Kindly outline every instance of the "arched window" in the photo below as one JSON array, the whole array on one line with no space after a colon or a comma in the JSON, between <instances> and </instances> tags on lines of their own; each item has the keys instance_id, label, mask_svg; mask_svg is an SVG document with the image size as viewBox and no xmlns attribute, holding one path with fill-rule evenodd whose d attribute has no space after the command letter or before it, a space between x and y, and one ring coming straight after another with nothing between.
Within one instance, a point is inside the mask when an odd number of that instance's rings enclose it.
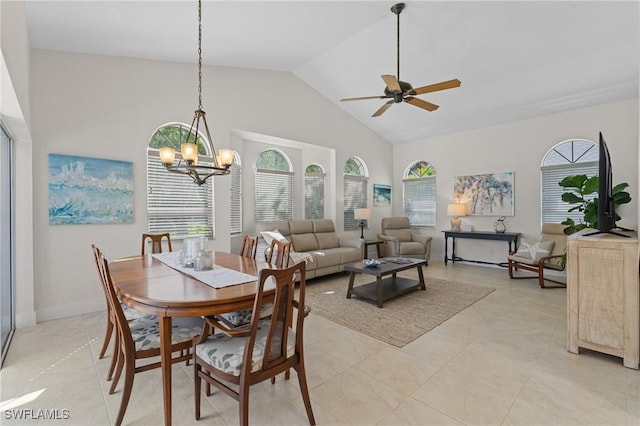
<instances>
[{"instance_id":1,"label":"arched window","mask_svg":"<svg viewBox=\"0 0 640 426\"><path fill-rule=\"evenodd\" d=\"M403 177L403 199L404 215L409 218L409 221L412 226L423 226L436 227L436 170L432 165L425 161L416 161L407 168Z\"/></svg>"},{"instance_id":2,"label":"arched window","mask_svg":"<svg viewBox=\"0 0 640 426\"><path fill-rule=\"evenodd\" d=\"M567 176L583 174L589 176L598 176L599 147L590 140L575 139L565 141L556 145L548 151L542 161L541 170L541 217L543 223L560 223L569 218L573 218L577 223L583 219L583 213L577 212L568 213L570 205L561 200L563 189L558 183ZM598 194L593 194L594 198Z\"/></svg>"},{"instance_id":3,"label":"arched window","mask_svg":"<svg viewBox=\"0 0 640 426\"><path fill-rule=\"evenodd\" d=\"M256 163L255 188L255 208L256 222L270 222L282 220L289 220L293 219L293 175L291 163L285 154L275 149L269 149L259 154Z\"/></svg>"},{"instance_id":4,"label":"arched window","mask_svg":"<svg viewBox=\"0 0 640 426\"><path fill-rule=\"evenodd\" d=\"M354 219L354 210L358 208L367 208L368 173L365 163L359 158L354 156L348 159L345 164L343 177L344 183L344 202L343 206L344 222L344 230L357 230L359 226L359 220Z\"/></svg>"},{"instance_id":5,"label":"arched window","mask_svg":"<svg viewBox=\"0 0 640 426\"><path fill-rule=\"evenodd\" d=\"M172 239L181 239L188 235L198 234L213 237L214 233L213 184L211 179L201 186L196 185L190 177L168 172L162 164L159 157L158 148L165 146L173 146L176 150L176 158L180 160L180 143L189 131L190 126L180 123L171 123L156 129L149 142L147 152L147 207L148 229L149 233L160 233L169 232ZM206 164L212 162L212 158L202 135L197 138L199 161Z\"/></svg>"},{"instance_id":6,"label":"arched window","mask_svg":"<svg viewBox=\"0 0 640 426\"><path fill-rule=\"evenodd\" d=\"M325 171L320 165L312 164L305 169L304 183L305 187L304 191L305 201L305 219L324 219L324 185Z\"/></svg>"},{"instance_id":7,"label":"arched window","mask_svg":"<svg viewBox=\"0 0 640 426\"><path fill-rule=\"evenodd\" d=\"M242 217L242 167L240 158L236 150L234 152L234 157L233 162L230 168L231 187L230 214L230 233L233 235L242 233L243 228Z\"/></svg>"}]
</instances>

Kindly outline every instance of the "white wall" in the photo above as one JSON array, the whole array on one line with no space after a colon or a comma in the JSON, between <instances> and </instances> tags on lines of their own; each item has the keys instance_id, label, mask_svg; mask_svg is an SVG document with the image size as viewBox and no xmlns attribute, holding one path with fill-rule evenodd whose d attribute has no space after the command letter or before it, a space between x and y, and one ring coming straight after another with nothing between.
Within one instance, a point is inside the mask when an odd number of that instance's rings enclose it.
<instances>
[{"instance_id":1,"label":"white wall","mask_svg":"<svg viewBox=\"0 0 640 426\"><path fill-rule=\"evenodd\" d=\"M146 196L145 161L148 138L158 126L171 121L189 121L196 106L194 65L42 51L33 51L31 66L31 91L34 176L38 177L34 187L35 278L35 303L38 321L105 308L90 255L90 243L97 243L110 258L134 254L139 250L139 236L146 228ZM342 165L354 154L365 160L370 173L369 198L374 183L393 185L393 207L372 209L371 229L366 231L368 237L375 236L382 217L402 214L401 173L412 160L423 159L434 164L438 172L438 227L426 232L434 236L433 258L442 257L442 231L450 226L444 210L451 197L453 175L515 170L516 215L507 221L510 230L519 231L532 238L539 233L539 166L544 153L554 144L570 138L594 139L600 129L606 136L613 159L615 181L638 182L638 103L636 99L392 147L291 74L243 69L206 67L203 74L204 102L216 147L230 147L243 152L249 145L238 134L256 134L325 147L332 151L335 174L335 215L337 228L342 229ZM48 226L48 188L45 175L48 153L70 154L130 161L134 163L135 221L132 225ZM227 250L232 245L228 234L228 199L219 195L229 190L228 179L216 178L216 240L213 249ZM503 261L505 249L490 243L478 242L471 253L460 247L459 254ZM637 197L622 213L624 226L637 228ZM470 217L464 220L473 223L477 229L490 229L495 218ZM246 177L254 168L245 161ZM293 155L307 162L306 153ZM245 209L251 210L250 200L245 199Z\"/></svg>"},{"instance_id":2,"label":"white wall","mask_svg":"<svg viewBox=\"0 0 640 426\"><path fill-rule=\"evenodd\" d=\"M197 73L194 65L34 50L32 54L32 77L31 81L34 153L34 169L40 178L34 185L34 233L38 236L35 250L35 290L38 321L102 309L104 305L90 251L90 245L95 242L110 259L139 252L140 234L146 230L146 146L151 135L160 125L176 121L189 122L197 105ZM371 173L371 182L389 184L393 178L389 160L392 154L391 146L290 73L206 66L203 71L203 103L216 147L229 147L240 151L245 169L245 180L251 180L254 167L244 156L249 145L236 135L245 132L327 147L335 151L335 169L340 170L350 156L358 154L366 161ZM48 221L48 157L49 153L66 154L130 161L134 162L135 223L126 225L75 225L49 226ZM216 240L211 245L212 249L227 250L231 247L228 218L229 200L222 195L229 192L229 180L219 176L215 181L216 201ZM337 229L342 229L342 183L340 174L334 205ZM287 148L299 162L311 160L294 148ZM245 212L252 212L252 200L245 197ZM295 172L301 175L302 165Z\"/></svg>"},{"instance_id":3,"label":"white wall","mask_svg":"<svg viewBox=\"0 0 640 426\"><path fill-rule=\"evenodd\" d=\"M444 240L441 231L450 229L449 219L446 215L447 204L453 200L453 176L514 171L515 215L506 219L507 231L524 233L523 238L537 240L540 234L540 166L544 156L550 148L563 141L578 138L598 142L598 132L603 131L612 157L614 183L629 182L632 203L622 206L619 213L623 219L618 225L637 230L639 192L636 184L638 180L638 98L577 110L456 134L394 146L394 189L397 195L402 191L402 173L409 164L417 160L425 160L435 166L437 174L437 229L423 231L433 237L432 248L432 258L442 259L444 255ZM456 254L466 258L491 261L505 261L506 243L465 240L459 240L456 249ZM476 230L493 230L493 224L497 217L477 216L463 217L463 225L473 225ZM393 201L395 213L402 214L402 196L396 196Z\"/></svg>"}]
</instances>

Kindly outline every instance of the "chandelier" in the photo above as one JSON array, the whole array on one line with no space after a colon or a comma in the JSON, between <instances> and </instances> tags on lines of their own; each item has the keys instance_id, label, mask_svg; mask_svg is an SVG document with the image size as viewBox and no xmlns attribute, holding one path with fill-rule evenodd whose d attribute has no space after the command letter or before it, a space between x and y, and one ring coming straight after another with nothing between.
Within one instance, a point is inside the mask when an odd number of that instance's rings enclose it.
<instances>
[{"instance_id":1,"label":"chandelier","mask_svg":"<svg viewBox=\"0 0 640 426\"><path fill-rule=\"evenodd\" d=\"M197 185L203 185L211 176L220 175L228 175L234 158L234 151L230 149L220 149L217 156L206 119L206 114L202 107L202 49L201 0L198 0L198 107L195 111L190 129L181 145L181 159L174 165L176 150L172 147L159 147L160 160L169 172L177 173L190 176ZM213 161L213 165L198 164L198 135L201 128L203 129Z\"/></svg>"}]
</instances>

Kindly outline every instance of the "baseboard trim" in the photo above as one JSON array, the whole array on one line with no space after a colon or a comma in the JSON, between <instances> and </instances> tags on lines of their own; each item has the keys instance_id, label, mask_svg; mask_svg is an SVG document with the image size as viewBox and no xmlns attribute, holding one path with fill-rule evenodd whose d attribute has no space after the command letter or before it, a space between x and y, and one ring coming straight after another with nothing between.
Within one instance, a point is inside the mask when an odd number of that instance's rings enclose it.
<instances>
[{"instance_id":1,"label":"baseboard trim","mask_svg":"<svg viewBox=\"0 0 640 426\"><path fill-rule=\"evenodd\" d=\"M100 311L106 309L104 297L73 303L49 307L37 310L36 314L37 322L40 322L58 319Z\"/></svg>"}]
</instances>

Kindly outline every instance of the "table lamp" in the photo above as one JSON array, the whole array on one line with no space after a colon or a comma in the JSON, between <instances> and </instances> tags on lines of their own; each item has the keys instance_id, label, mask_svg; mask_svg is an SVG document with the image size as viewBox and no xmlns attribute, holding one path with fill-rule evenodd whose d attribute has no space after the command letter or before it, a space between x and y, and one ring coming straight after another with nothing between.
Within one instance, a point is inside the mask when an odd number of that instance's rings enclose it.
<instances>
[{"instance_id":1,"label":"table lamp","mask_svg":"<svg viewBox=\"0 0 640 426\"><path fill-rule=\"evenodd\" d=\"M460 232L461 230L461 222L460 216L466 216L466 204L451 203L453 204L448 204L447 211L447 215L452 217L450 221L451 225L451 231Z\"/></svg>"},{"instance_id":2,"label":"table lamp","mask_svg":"<svg viewBox=\"0 0 640 426\"><path fill-rule=\"evenodd\" d=\"M370 209L366 208L362 208L358 209L354 209L354 219L359 219L360 221L359 227L361 228L361 239L364 239L363 231L365 226L366 226L366 220L370 219Z\"/></svg>"}]
</instances>

